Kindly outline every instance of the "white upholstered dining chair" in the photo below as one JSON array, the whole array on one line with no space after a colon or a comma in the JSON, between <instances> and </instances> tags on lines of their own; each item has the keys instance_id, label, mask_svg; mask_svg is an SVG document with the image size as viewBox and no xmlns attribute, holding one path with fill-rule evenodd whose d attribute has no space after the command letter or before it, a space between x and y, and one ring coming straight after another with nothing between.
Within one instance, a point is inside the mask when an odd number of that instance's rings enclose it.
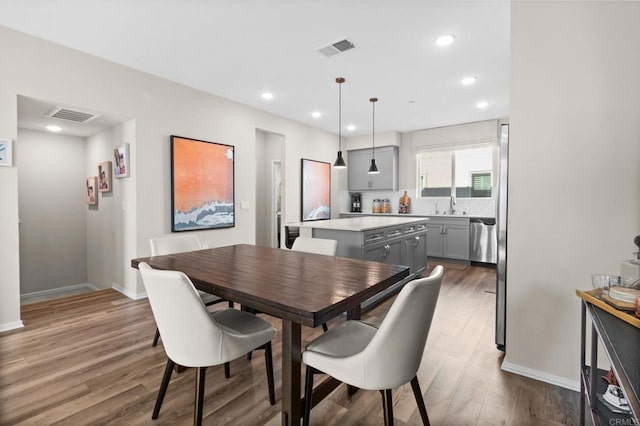
<instances>
[{"instance_id":1,"label":"white upholstered dining chair","mask_svg":"<svg viewBox=\"0 0 640 426\"><path fill-rule=\"evenodd\" d=\"M205 248L195 234L187 235L155 238L151 238L150 241L151 252L152 256L157 256L199 250ZM206 307L217 303L224 302L220 297L198 290L198 293ZM152 346L156 347L160 334L157 327ZM229 302L229 307L233 307L233 302Z\"/></svg>"},{"instance_id":2,"label":"white upholstered dining chair","mask_svg":"<svg viewBox=\"0 0 640 426\"><path fill-rule=\"evenodd\" d=\"M405 285L390 308L386 316L378 328L360 321L350 320L320 336L306 346L306 350L302 353L303 362L307 365L306 372L304 418L303 425L308 426L312 403L313 373L323 373L354 387L370 390L379 390L382 394L385 425L393 425L392 389L410 382L424 424L429 426L429 420L417 376L437 301L442 280L443 266L437 265L428 277L414 280Z\"/></svg>"},{"instance_id":3,"label":"white upholstered dining chair","mask_svg":"<svg viewBox=\"0 0 640 426\"><path fill-rule=\"evenodd\" d=\"M156 270L145 263L140 263L139 268L152 310L154 317L163 337L163 345L168 358L165 371L151 419L157 419L166 391L175 364L196 368L196 379L194 424L200 425L202 421L204 389L206 368L226 363L256 349L264 349L270 403L274 406L275 400L271 341L277 332L269 322L254 315L234 309L227 309L209 313L189 278L183 272Z\"/></svg>"},{"instance_id":4,"label":"white upholstered dining chair","mask_svg":"<svg viewBox=\"0 0 640 426\"><path fill-rule=\"evenodd\" d=\"M337 241L332 239L328 239L305 237L298 236L294 241L291 250L295 251L319 254L330 256L336 256ZM324 332L328 331L327 323L323 323L322 325Z\"/></svg>"}]
</instances>

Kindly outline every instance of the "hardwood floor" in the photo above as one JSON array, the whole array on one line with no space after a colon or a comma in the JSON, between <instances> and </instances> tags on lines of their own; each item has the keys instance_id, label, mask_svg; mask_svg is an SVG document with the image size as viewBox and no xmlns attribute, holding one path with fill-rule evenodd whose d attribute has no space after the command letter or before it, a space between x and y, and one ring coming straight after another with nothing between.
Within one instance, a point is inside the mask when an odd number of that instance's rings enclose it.
<instances>
[{"instance_id":1,"label":"hardwood floor","mask_svg":"<svg viewBox=\"0 0 640 426\"><path fill-rule=\"evenodd\" d=\"M152 422L151 414L166 362L162 345L151 347L155 325L147 300L133 301L110 289L97 292L22 306L24 328L0 334L0 424L58 424L79 425L192 424L195 373L192 369L173 376L158 420ZM493 344L495 294L490 293L496 272L488 267L445 267L444 281L422 364L418 376L431 422L436 425L569 425L578 423L578 394L570 391L501 371L502 354ZM225 379L222 366L207 369L204 425L280 425L280 320L263 315L279 329L273 345L277 406L269 406L264 361L260 353L249 362L244 358L231 362L231 379ZM378 392L360 391L350 398L345 386L341 386L312 410L311 425L379 425L383 424L381 399ZM394 416L397 425L418 425L422 422L409 384L394 391ZM362 316L367 321L380 321L392 301L388 301ZM323 331L303 327L303 342L309 341ZM330 328L344 319L329 321Z\"/></svg>"}]
</instances>

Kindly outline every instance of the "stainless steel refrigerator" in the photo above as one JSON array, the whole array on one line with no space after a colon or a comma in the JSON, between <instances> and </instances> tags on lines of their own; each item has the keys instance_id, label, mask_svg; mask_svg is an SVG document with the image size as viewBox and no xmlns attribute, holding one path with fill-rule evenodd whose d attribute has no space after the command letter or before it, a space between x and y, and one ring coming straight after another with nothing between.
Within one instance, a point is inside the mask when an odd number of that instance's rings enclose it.
<instances>
[{"instance_id":1,"label":"stainless steel refrigerator","mask_svg":"<svg viewBox=\"0 0 640 426\"><path fill-rule=\"evenodd\" d=\"M498 246L497 255L496 282L496 327L495 340L498 350L506 351L506 298L507 284L506 280L507 266L507 223L508 187L508 150L509 128L508 124L500 125L499 145L498 189L496 219Z\"/></svg>"}]
</instances>

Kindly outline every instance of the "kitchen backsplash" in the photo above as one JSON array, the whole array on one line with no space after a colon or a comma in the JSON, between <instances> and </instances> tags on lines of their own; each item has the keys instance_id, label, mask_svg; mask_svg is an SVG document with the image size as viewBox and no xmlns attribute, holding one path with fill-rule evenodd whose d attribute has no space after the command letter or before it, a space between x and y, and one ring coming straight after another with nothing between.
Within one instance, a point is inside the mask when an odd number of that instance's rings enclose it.
<instances>
[{"instance_id":1,"label":"kitchen backsplash","mask_svg":"<svg viewBox=\"0 0 640 426\"><path fill-rule=\"evenodd\" d=\"M480 199L458 198L454 207L456 214L466 214L470 216L481 217L495 217L496 203L494 199ZM439 198L431 199L423 198L419 199L415 197L416 189L406 189L407 193L411 199L410 214L416 214L433 215L436 211L436 205L440 214L449 210L449 198ZM361 201L363 213L372 213L373 199L389 199L391 204L392 213L398 213L399 199L403 196L405 189L396 192L392 191L382 191L362 192L362 197ZM351 196L349 191L340 191L340 213L346 213L351 211Z\"/></svg>"}]
</instances>

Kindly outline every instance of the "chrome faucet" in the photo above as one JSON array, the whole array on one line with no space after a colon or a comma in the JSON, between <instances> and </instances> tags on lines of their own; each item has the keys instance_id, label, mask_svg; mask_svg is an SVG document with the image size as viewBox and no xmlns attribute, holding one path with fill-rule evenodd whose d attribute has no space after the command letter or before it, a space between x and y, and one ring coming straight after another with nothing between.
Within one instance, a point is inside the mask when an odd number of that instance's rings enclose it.
<instances>
[{"instance_id":1,"label":"chrome faucet","mask_svg":"<svg viewBox=\"0 0 640 426\"><path fill-rule=\"evenodd\" d=\"M456 210L452 207L455 205L456 205L456 201L455 196L451 196L450 199L450 205L449 212L450 214L454 214Z\"/></svg>"},{"instance_id":2,"label":"chrome faucet","mask_svg":"<svg viewBox=\"0 0 640 426\"><path fill-rule=\"evenodd\" d=\"M439 214L438 205L436 201L435 204L435 212L433 213L438 214Z\"/></svg>"}]
</instances>

